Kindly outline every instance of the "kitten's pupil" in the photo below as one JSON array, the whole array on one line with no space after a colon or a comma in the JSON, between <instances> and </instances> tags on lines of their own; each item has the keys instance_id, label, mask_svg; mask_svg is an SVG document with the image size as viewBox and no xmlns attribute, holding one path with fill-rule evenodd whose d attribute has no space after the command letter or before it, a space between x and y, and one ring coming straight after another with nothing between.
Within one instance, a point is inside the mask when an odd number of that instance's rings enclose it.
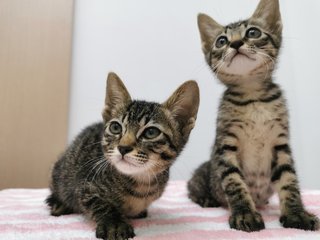
<instances>
[{"instance_id":1,"label":"kitten's pupil","mask_svg":"<svg viewBox=\"0 0 320 240\"><path fill-rule=\"evenodd\" d=\"M152 139L160 135L161 132L158 128L154 127L151 127L147 128L144 132L143 136L148 139Z\"/></svg>"},{"instance_id":2,"label":"kitten's pupil","mask_svg":"<svg viewBox=\"0 0 320 240\"><path fill-rule=\"evenodd\" d=\"M110 126L109 127L110 132L113 134L120 134L122 132L122 128L120 124L117 122L111 122Z\"/></svg>"},{"instance_id":3,"label":"kitten's pupil","mask_svg":"<svg viewBox=\"0 0 320 240\"><path fill-rule=\"evenodd\" d=\"M246 37L251 38L259 38L261 35L261 31L259 29L255 28L252 28L248 29L246 33Z\"/></svg>"},{"instance_id":4,"label":"kitten's pupil","mask_svg":"<svg viewBox=\"0 0 320 240\"><path fill-rule=\"evenodd\" d=\"M216 47L219 48L220 48L227 44L228 41L226 37L225 36L221 36L217 39L216 43Z\"/></svg>"}]
</instances>

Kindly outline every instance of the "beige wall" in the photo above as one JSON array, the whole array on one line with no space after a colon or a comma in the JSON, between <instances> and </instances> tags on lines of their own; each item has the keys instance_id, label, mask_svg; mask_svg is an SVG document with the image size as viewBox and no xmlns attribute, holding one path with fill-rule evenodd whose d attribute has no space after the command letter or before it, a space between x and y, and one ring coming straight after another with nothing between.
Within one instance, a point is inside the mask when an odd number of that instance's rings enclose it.
<instances>
[{"instance_id":1,"label":"beige wall","mask_svg":"<svg viewBox=\"0 0 320 240\"><path fill-rule=\"evenodd\" d=\"M71 43L73 4L73 0L30 0L26 1L16 0L0 0L0 7L0 189L12 187L44 187L48 186L51 166L65 146L67 137L67 128L70 62L71 58Z\"/></svg>"}]
</instances>

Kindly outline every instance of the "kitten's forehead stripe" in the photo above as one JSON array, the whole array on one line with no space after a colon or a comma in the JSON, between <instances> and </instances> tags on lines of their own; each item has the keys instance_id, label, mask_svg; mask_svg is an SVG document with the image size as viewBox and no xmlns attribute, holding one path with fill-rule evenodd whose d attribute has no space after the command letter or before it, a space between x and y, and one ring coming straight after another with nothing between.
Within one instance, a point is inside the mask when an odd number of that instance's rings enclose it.
<instances>
[{"instance_id":1,"label":"kitten's forehead stripe","mask_svg":"<svg viewBox=\"0 0 320 240\"><path fill-rule=\"evenodd\" d=\"M143 101L133 101L128 107L127 109L128 113L128 120L131 124L132 123L134 122L139 124L143 119L144 121L144 125L146 125L151 119L155 118L158 112L158 111L155 110L160 107L160 104L156 103L152 103Z\"/></svg>"},{"instance_id":2,"label":"kitten's forehead stripe","mask_svg":"<svg viewBox=\"0 0 320 240\"><path fill-rule=\"evenodd\" d=\"M123 124L127 119L128 114L126 114L124 115L123 116L121 120Z\"/></svg>"},{"instance_id":3,"label":"kitten's forehead stripe","mask_svg":"<svg viewBox=\"0 0 320 240\"><path fill-rule=\"evenodd\" d=\"M146 118L147 117L143 116L139 123L140 127L144 126L145 124L146 126Z\"/></svg>"},{"instance_id":4,"label":"kitten's forehead stripe","mask_svg":"<svg viewBox=\"0 0 320 240\"><path fill-rule=\"evenodd\" d=\"M247 21L240 21L238 22L232 23L226 26L226 29L230 29L231 30L236 29L242 26L243 24L245 27L249 24L248 23Z\"/></svg>"},{"instance_id":5,"label":"kitten's forehead stripe","mask_svg":"<svg viewBox=\"0 0 320 240\"><path fill-rule=\"evenodd\" d=\"M230 24L225 27L225 34L228 35L229 40L231 41L235 41L241 39L244 31L246 30L248 23L249 22L246 21L242 22L238 22Z\"/></svg>"}]
</instances>

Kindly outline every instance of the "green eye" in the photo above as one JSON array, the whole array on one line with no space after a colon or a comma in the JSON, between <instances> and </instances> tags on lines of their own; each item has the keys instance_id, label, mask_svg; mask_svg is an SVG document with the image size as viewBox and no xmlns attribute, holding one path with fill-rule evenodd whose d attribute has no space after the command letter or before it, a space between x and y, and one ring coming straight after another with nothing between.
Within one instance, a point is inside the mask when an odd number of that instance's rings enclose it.
<instances>
[{"instance_id":1,"label":"green eye","mask_svg":"<svg viewBox=\"0 0 320 240\"><path fill-rule=\"evenodd\" d=\"M253 28L248 29L246 33L246 37L249 38L259 38L261 35L262 34L260 30L256 28L253 27Z\"/></svg>"},{"instance_id":2,"label":"green eye","mask_svg":"<svg viewBox=\"0 0 320 240\"><path fill-rule=\"evenodd\" d=\"M221 36L216 40L216 44L215 44L217 48L220 48L227 44L228 42L227 38L225 36Z\"/></svg>"},{"instance_id":3,"label":"green eye","mask_svg":"<svg viewBox=\"0 0 320 240\"><path fill-rule=\"evenodd\" d=\"M115 122L111 122L109 126L109 130L110 132L111 133L115 135L122 133L122 127L119 123L114 121Z\"/></svg>"},{"instance_id":4,"label":"green eye","mask_svg":"<svg viewBox=\"0 0 320 240\"><path fill-rule=\"evenodd\" d=\"M158 128L154 127L150 127L148 128L144 131L143 136L144 137L147 139L151 139L155 138L160 135L161 131Z\"/></svg>"}]
</instances>

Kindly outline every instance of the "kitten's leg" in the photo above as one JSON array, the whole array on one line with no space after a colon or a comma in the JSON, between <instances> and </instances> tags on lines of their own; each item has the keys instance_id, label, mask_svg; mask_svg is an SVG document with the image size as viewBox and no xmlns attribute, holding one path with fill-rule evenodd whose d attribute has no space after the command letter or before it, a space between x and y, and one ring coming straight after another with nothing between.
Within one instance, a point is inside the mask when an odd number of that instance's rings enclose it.
<instances>
[{"instance_id":1,"label":"kitten's leg","mask_svg":"<svg viewBox=\"0 0 320 240\"><path fill-rule=\"evenodd\" d=\"M196 203L203 207L218 207L222 205L217 201L213 195L210 190L210 162L205 162L196 170L192 177L188 182L188 190L189 194L188 195L191 200Z\"/></svg>"},{"instance_id":2,"label":"kitten's leg","mask_svg":"<svg viewBox=\"0 0 320 240\"><path fill-rule=\"evenodd\" d=\"M271 179L275 186L275 188L279 195L280 202L281 214L280 221L284 227L289 228L295 228L307 230L319 230L319 219L314 215L306 211L303 205L299 188L297 178L293 164L290 148L288 144L282 144L280 145L276 145L274 148L275 159L272 165L272 179Z\"/></svg>"},{"instance_id":3,"label":"kitten's leg","mask_svg":"<svg viewBox=\"0 0 320 240\"><path fill-rule=\"evenodd\" d=\"M53 193L45 200L47 204L50 208L51 214L53 216L57 216L71 214L75 212L70 208L68 207L64 204L63 205L62 201Z\"/></svg>"},{"instance_id":4,"label":"kitten's leg","mask_svg":"<svg viewBox=\"0 0 320 240\"><path fill-rule=\"evenodd\" d=\"M257 211L247 186L245 182L237 160L237 147L234 145L224 144L216 150L214 158L218 160L216 168L211 171L217 171L219 179L221 180L221 185L226 197L229 206L231 211L231 215L229 219L229 223L231 228L232 228L249 232L254 231L258 231L265 228L263 220L261 214Z\"/></svg>"},{"instance_id":5,"label":"kitten's leg","mask_svg":"<svg viewBox=\"0 0 320 240\"><path fill-rule=\"evenodd\" d=\"M96 237L107 240L125 240L131 238L135 236L133 227L128 223L126 219L119 211L120 207L116 207L109 203L104 199L97 196L84 195L81 201L82 209L83 207L84 212L88 214L95 220L97 224L96 231Z\"/></svg>"}]
</instances>

